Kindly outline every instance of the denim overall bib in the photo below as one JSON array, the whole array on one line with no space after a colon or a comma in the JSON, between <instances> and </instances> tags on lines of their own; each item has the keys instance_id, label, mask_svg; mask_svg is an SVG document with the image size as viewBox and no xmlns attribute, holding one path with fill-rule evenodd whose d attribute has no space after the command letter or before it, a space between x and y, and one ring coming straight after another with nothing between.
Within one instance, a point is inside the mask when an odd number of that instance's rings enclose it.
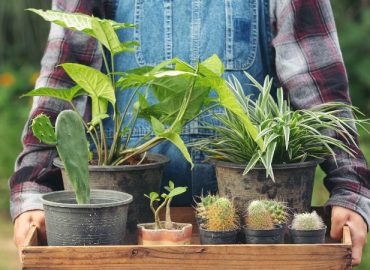
<instances>
[{"instance_id":1,"label":"denim overall bib","mask_svg":"<svg viewBox=\"0 0 370 270\"><path fill-rule=\"evenodd\" d=\"M193 65L207 58L213 54L217 54L225 65L225 79L233 75L240 80L247 94L258 95L258 90L248 85L249 83L242 71L247 71L262 83L266 74L272 74L270 44L269 0L115 0L114 5L115 13L113 17L116 21L136 24L139 28L119 30L118 34L121 41L136 40L141 44L136 53L124 53L117 56L115 60L115 71L123 71L146 65L156 65L162 61L177 57ZM169 179L174 181L176 186L188 186L189 190L186 194L174 201L174 205L190 205L192 201L192 196L217 191L217 184L213 166L207 163L201 163L205 156L195 149L188 148L195 166L190 171L190 165L183 157L177 148L169 142L163 142L151 151L166 155L171 161L166 165L162 184L167 185ZM200 121L205 120L200 118L186 125L183 130L182 137L186 144L199 138L213 134L200 128ZM138 120L133 134L132 143L150 131L150 125L144 120ZM130 95L130 91L117 91L117 103L119 108L123 108ZM112 137L113 123L109 122L105 124L107 137ZM206 121L212 121L210 116Z\"/></svg>"}]
</instances>

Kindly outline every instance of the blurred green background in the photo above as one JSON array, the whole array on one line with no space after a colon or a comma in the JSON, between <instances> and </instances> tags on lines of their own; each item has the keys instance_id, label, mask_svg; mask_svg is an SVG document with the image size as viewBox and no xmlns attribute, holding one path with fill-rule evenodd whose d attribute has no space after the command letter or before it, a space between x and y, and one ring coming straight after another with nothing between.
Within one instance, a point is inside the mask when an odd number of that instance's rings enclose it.
<instances>
[{"instance_id":1,"label":"blurred green background","mask_svg":"<svg viewBox=\"0 0 370 270\"><path fill-rule=\"evenodd\" d=\"M44 0L19 0L17 1L0 1L0 134L0 270L11 270L20 268L16 251L12 243L12 225L9 218L9 194L7 181L13 170L14 162L17 155L21 150L20 135L31 104L31 99L19 99L20 95L33 88L34 83L38 75L39 65L49 29L49 25L36 16L24 11L24 9L32 7L45 9L50 8L50 1ZM370 18L370 0L331 0L337 24L340 41L349 76L352 102L362 110L368 118L370 114ZM323 173L318 169L315 185L315 192L312 205L321 205L325 203L328 195L322 184ZM361 147L370 161L370 136L362 133L360 138ZM363 263L356 269L370 269L370 246L364 252Z\"/></svg>"}]
</instances>

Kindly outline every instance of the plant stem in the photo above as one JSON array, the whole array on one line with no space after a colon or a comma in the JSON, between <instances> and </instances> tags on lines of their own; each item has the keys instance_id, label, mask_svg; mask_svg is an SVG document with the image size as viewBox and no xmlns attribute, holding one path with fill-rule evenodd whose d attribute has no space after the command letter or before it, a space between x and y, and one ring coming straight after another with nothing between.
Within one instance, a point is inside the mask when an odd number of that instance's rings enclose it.
<instances>
[{"instance_id":1,"label":"plant stem","mask_svg":"<svg viewBox=\"0 0 370 270\"><path fill-rule=\"evenodd\" d=\"M165 206L168 200L168 198L165 198L163 202L162 202L155 212L155 228L156 230L161 229L161 225L159 215L160 210Z\"/></svg>"},{"instance_id":2,"label":"plant stem","mask_svg":"<svg viewBox=\"0 0 370 270\"><path fill-rule=\"evenodd\" d=\"M165 229L171 230L172 228L173 230L173 225L171 220L170 211L170 205L172 200L172 196L171 198L169 198L167 203L166 206L165 224Z\"/></svg>"},{"instance_id":3,"label":"plant stem","mask_svg":"<svg viewBox=\"0 0 370 270\"><path fill-rule=\"evenodd\" d=\"M123 154L127 154L129 155L122 157L124 158L119 159L111 165L119 165L123 163L130 158L136 155L143 153L147 151L151 148L159 143L163 140L163 138L155 136L155 137L138 147L133 149L129 149L125 151L123 151L119 154L125 155Z\"/></svg>"}]
</instances>

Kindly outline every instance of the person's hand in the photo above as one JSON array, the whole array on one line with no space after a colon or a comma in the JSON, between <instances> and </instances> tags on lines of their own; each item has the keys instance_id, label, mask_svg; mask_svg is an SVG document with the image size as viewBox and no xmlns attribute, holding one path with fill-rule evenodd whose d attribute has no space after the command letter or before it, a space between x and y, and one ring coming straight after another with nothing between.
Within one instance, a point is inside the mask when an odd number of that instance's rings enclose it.
<instances>
[{"instance_id":1,"label":"person's hand","mask_svg":"<svg viewBox=\"0 0 370 270\"><path fill-rule=\"evenodd\" d=\"M361 263L362 252L364 247L366 243L367 235L367 225L362 216L352 210L338 206L333 206L331 214L331 230L330 234L333 239L340 240L342 236L342 230L344 225L348 225L350 230L352 242L352 264L355 266Z\"/></svg>"},{"instance_id":2,"label":"person's hand","mask_svg":"<svg viewBox=\"0 0 370 270\"><path fill-rule=\"evenodd\" d=\"M23 213L16 218L14 224L14 236L13 240L18 249L24 246L26 236L32 224L33 225L37 226L39 241L46 241L45 220L44 211L40 210L33 210L29 211Z\"/></svg>"}]
</instances>

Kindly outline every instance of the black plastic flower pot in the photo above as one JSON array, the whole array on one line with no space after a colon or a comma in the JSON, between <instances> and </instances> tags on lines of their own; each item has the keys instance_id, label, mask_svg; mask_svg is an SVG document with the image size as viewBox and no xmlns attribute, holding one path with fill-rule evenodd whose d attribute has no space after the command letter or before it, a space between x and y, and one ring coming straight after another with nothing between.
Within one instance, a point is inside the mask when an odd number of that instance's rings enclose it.
<instances>
[{"instance_id":1,"label":"black plastic flower pot","mask_svg":"<svg viewBox=\"0 0 370 270\"><path fill-rule=\"evenodd\" d=\"M286 202L289 208L296 212L306 212L310 210L315 172L318 161L312 161L299 163L272 165L275 177L275 182L270 178L266 178L266 171L264 167L256 166L245 175L243 175L245 168L245 164L238 164L219 161L215 161L215 166L218 188L220 196L232 197L238 208L241 209L251 201L258 199L278 199Z\"/></svg>"},{"instance_id":2,"label":"black plastic flower pot","mask_svg":"<svg viewBox=\"0 0 370 270\"><path fill-rule=\"evenodd\" d=\"M126 244L137 244L137 223L147 223L152 222L153 215L150 209L148 201L143 195L154 191L159 193L162 179L164 166L169 162L168 158L159 154L147 154L148 163L137 165L107 166L89 166L89 181L91 189L102 189L122 191L131 194L133 197L133 201L128 213L127 233L124 242ZM54 159L54 165L61 168L65 190L72 190L68 176L60 159Z\"/></svg>"},{"instance_id":3,"label":"black plastic flower pot","mask_svg":"<svg viewBox=\"0 0 370 270\"><path fill-rule=\"evenodd\" d=\"M295 244L316 244L325 243L325 238L327 227L326 225L323 229L315 230L296 230L291 228L291 226L288 226L292 243Z\"/></svg>"},{"instance_id":4,"label":"black plastic flower pot","mask_svg":"<svg viewBox=\"0 0 370 270\"><path fill-rule=\"evenodd\" d=\"M248 227L244 227L245 239L247 244L282 244L284 241L284 226L282 225L277 225L274 229L264 230L257 230L249 229Z\"/></svg>"},{"instance_id":5,"label":"black plastic flower pot","mask_svg":"<svg viewBox=\"0 0 370 270\"><path fill-rule=\"evenodd\" d=\"M195 214L195 218L198 228L200 228L202 224L206 223L206 219L200 216L196 215Z\"/></svg>"},{"instance_id":6,"label":"black plastic flower pot","mask_svg":"<svg viewBox=\"0 0 370 270\"><path fill-rule=\"evenodd\" d=\"M204 229L201 227L199 227L200 240L201 244L208 244L212 245L223 244L236 244L237 242L237 236L238 230L226 231L212 231Z\"/></svg>"},{"instance_id":7,"label":"black plastic flower pot","mask_svg":"<svg viewBox=\"0 0 370 270\"><path fill-rule=\"evenodd\" d=\"M126 228L128 207L132 200L132 195L122 192L106 190L92 190L90 204L77 204L74 192L68 191L61 191L49 193L42 196L42 200L45 213L46 232L48 245L53 246L74 246L97 245L116 245L123 244Z\"/></svg>"}]
</instances>

